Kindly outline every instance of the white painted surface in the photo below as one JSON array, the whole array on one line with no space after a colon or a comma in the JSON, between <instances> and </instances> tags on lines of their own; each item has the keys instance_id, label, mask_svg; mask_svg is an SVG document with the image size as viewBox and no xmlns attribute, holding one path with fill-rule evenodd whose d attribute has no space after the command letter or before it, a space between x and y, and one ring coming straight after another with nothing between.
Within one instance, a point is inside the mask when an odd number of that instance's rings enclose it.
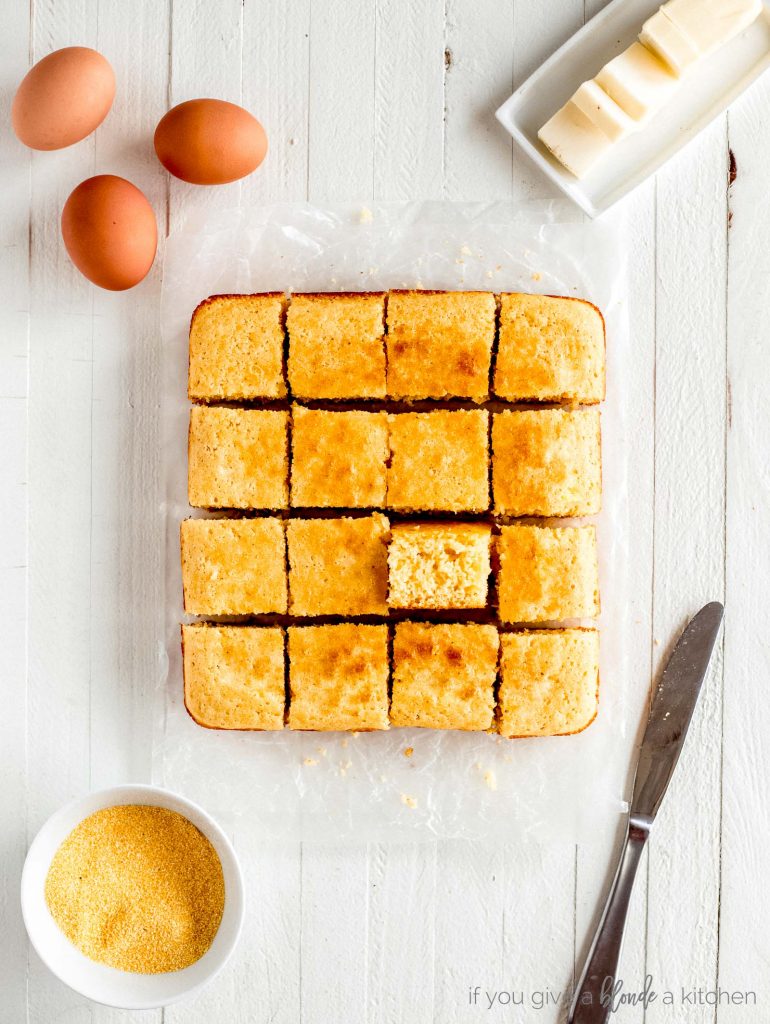
<instances>
[{"instance_id":1,"label":"white painted surface","mask_svg":"<svg viewBox=\"0 0 770 1024\"><path fill-rule=\"evenodd\" d=\"M191 209L265 201L435 197L485 199L552 195L493 120L492 112L514 86L593 12L602 0L391 0L267 2L215 0L33 0L32 5L5 2L0 46L3 106L0 286L2 301L0 613L1 644L0 805L0 1023L124 1022L130 1015L89 1004L56 981L26 948L18 907L18 879L26 844L48 813L90 787L149 778L149 715L160 593L158 271L128 296L97 293L69 266L59 241L58 216L65 197L79 180L99 170L125 174L148 193L162 225L179 225ZM651 972L661 997L647 1009L623 1009L615 1019L631 1022L762 1022L770 1017L770 968L767 939L770 825L765 797L769 767L767 585L770 568L770 364L766 325L770 301L770 207L767 201L770 82L764 81L629 201L634 384L627 397L638 440L630 454L636 594L630 643L639 716L671 635L703 599L727 597L725 644L640 878L622 971L630 988ZM216 984L193 1002L140 1017L147 1022L464 1023L478 1020L555 1021L556 1010L486 1008L484 990L558 991L571 982L604 889L611 852L603 849L482 848L460 844L355 848L267 847L245 829L234 836L249 878L249 920L238 955ZM29 60L74 42L99 47L115 65L120 86L114 110L95 138L62 153L28 154L7 130L10 97ZM245 102L266 124L272 147L266 166L244 183L206 191L167 179L151 155L151 129L168 104L200 94ZM755 989L759 1007L681 1005L681 989ZM728 145L736 156L738 177L728 191ZM483 988L476 1008L467 1001L471 985ZM673 989L677 1003L663 1006L662 989Z\"/></svg>"}]
</instances>

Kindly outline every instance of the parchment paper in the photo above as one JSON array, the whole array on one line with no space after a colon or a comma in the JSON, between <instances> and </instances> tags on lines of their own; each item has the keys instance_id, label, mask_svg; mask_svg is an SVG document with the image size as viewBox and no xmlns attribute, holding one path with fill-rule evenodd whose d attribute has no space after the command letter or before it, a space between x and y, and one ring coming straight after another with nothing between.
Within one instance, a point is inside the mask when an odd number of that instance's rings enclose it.
<instances>
[{"instance_id":1,"label":"parchment paper","mask_svg":"<svg viewBox=\"0 0 770 1024\"><path fill-rule=\"evenodd\" d=\"M168 240L165 254L161 337L165 354L164 411L165 516L167 521L166 632L157 697L154 780L198 801L226 825L244 818L262 838L332 841L463 837L497 841L530 838L575 842L617 825L630 742L626 713L627 557L626 453L629 442L622 403L628 334L625 312L625 278L619 221L582 223L561 206L430 202L339 206L325 209L302 204L233 211L191 224ZM601 307L607 322L608 388L602 411L604 503L598 518L602 599L601 697L598 720L580 736L509 741L485 734L398 729L370 734L234 733L201 729L184 709L179 630L183 618L178 538L179 520L191 514L186 499L188 401L186 396L187 336L191 312L206 295L229 292L375 290L393 287L530 291L586 297Z\"/></svg>"}]
</instances>

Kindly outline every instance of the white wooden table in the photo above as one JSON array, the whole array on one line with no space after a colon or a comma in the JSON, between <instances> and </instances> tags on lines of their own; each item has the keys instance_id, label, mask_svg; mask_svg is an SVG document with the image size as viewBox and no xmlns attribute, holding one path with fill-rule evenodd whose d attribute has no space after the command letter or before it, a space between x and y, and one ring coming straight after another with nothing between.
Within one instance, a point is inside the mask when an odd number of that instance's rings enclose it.
<instances>
[{"instance_id":1,"label":"white wooden table","mask_svg":"<svg viewBox=\"0 0 770 1024\"><path fill-rule=\"evenodd\" d=\"M136 291L116 296L90 287L69 265L59 237L59 212L73 185L97 171L126 175L147 192L163 229L173 229L194 209L288 200L542 197L552 194L497 127L491 112L530 71L602 4L600 0L128 0L4 1L0 36L2 119L0 426L0 602L2 711L0 715L0 1020L2 1024L125 1021L130 1015L89 1004L56 982L27 947L18 906L18 881L26 845L43 820L61 803L91 787L148 778L162 542L159 502L159 264ZM627 203L631 234L632 386L627 397L637 439L630 456L634 597L631 648L638 716L671 633L707 598L727 602L725 640L638 884L621 974L630 990L651 974L658 1001L617 1013L622 1022L758 1022L770 1019L768 758L770 658L766 598L770 569L770 338L769 80L765 79ZM236 836L250 885L248 924L237 957L220 978L195 1001L141 1016L142 1021L315 1024L379 1022L555 1021L560 1011L533 1008L539 992L557 994L572 982L607 878L610 850L437 845L270 848L246 833ZM70 43L95 46L113 62L119 82L115 108L95 137L67 151L30 155L8 129L9 97L32 60ZM169 105L199 95L240 101L265 122L272 148L263 169L242 183L204 191L167 178L151 152L152 127ZM756 991L758 1006L697 1004L680 990ZM487 1008L487 992L524 992L528 1006ZM478 1005L469 1004L469 987L481 986ZM730 185L730 151L738 174Z\"/></svg>"}]
</instances>

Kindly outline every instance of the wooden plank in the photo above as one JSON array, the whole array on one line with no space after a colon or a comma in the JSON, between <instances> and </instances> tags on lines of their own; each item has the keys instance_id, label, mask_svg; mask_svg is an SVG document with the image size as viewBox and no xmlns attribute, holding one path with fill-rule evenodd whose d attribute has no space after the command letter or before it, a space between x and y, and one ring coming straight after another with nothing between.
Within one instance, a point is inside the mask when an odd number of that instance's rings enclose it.
<instances>
[{"instance_id":1,"label":"wooden plank","mask_svg":"<svg viewBox=\"0 0 770 1024\"><path fill-rule=\"evenodd\" d=\"M726 421L725 310L727 139L723 118L658 175L657 238L654 607L653 613L654 661L656 671L688 617L707 601L724 597L724 466ZM716 976L719 877L720 779L722 711L722 664L719 652L703 691L677 775L657 821L649 852L647 969L657 990L713 986ZM682 1004L665 1005L661 998L647 1009L649 1023L682 1020ZM687 1007L688 1020L712 1021L711 1007Z\"/></svg>"},{"instance_id":2,"label":"wooden plank","mask_svg":"<svg viewBox=\"0 0 770 1024\"><path fill-rule=\"evenodd\" d=\"M310 32L310 61L308 111L308 198L315 202L364 200L372 196L374 177L374 110L375 1L369 0L352 5L339 0L329 0L322 8L317 5L311 7Z\"/></svg>"},{"instance_id":3,"label":"wooden plank","mask_svg":"<svg viewBox=\"0 0 770 1024\"><path fill-rule=\"evenodd\" d=\"M755 992L757 1006L766 1006L770 997L770 982L766 954L766 926L770 909L767 887L761 882L766 873L770 821L766 794L770 751L770 732L764 691L770 672L770 652L761 622L766 604L766 582L770 575L770 552L767 544L770 516L767 438L770 427L770 409L767 402L768 354L763 325L769 300L767 243L770 215L762 195L770 146L763 113L767 108L770 87L766 81L755 86L729 113L729 144L735 158L736 178L730 189L728 247L728 336L727 531L724 719L722 757L722 811L718 987L729 992ZM731 999L718 1005L718 1024L746 1021L763 1012Z\"/></svg>"},{"instance_id":4,"label":"wooden plank","mask_svg":"<svg viewBox=\"0 0 770 1024\"><path fill-rule=\"evenodd\" d=\"M245 5L239 0L219 0L215 8L206 0L186 0L185 3L170 3L171 22L168 93L168 107L195 98L216 98L240 104L242 100L243 23ZM191 185L169 176L168 230L181 227L188 215L202 216L206 213L229 209L240 205L242 182L210 187Z\"/></svg>"},{"instance_id":5,"label":"wooden plank","mask_svg":"<svg viewBox=\"0 0 770 1024\"><path fill-rule=\"evenodd\" d=\"M27 476L27 383L29 344L29 250L30 154L7 129L0 137L0 160L6 172L4 179L6 202L0 205L0 236L4 241L0 294L5 326L0 353L0 435L5 439L5 456L0 462L0 519L4 525L0 539L0 642L3 652L3 738L0 744L0 777L3 781L3 799L0 803L0 931L4 937L4 954L0 961L0 991L3 995L3 1011L9 1020L25 1020L27 945L19 904L19 883L26 850L27 690L27 599L28 595ZM10 95L27 70L30 44L29 12L17 4L7 11L0 46L0 77L5 95Z\"/></svg>"}]
</instances>

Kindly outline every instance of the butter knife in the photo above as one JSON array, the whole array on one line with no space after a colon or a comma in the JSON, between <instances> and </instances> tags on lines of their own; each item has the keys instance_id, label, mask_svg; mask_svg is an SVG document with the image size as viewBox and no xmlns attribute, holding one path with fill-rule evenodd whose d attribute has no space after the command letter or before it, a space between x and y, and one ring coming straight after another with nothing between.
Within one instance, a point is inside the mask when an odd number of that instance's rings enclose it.
<instances>
[{"instance_id":1,"label":"butter knife","mask_svg":"<svg viewBox=\"0 0 770 1024\"><path fill-rule=\"evenodd\" d=\"M612 1012L614 990L628 908L638 865L652 826L677 764L708 667L725 610L719 602L713 602L704 606L687 625L668 660L654 697L639 756L626 834L613 883L572 1002L567 1024L604 1024Z\"/></svg>"}]
</instances>

